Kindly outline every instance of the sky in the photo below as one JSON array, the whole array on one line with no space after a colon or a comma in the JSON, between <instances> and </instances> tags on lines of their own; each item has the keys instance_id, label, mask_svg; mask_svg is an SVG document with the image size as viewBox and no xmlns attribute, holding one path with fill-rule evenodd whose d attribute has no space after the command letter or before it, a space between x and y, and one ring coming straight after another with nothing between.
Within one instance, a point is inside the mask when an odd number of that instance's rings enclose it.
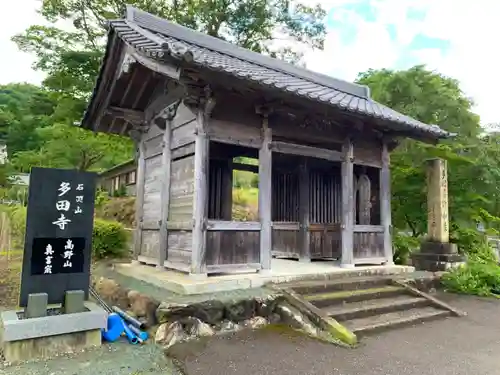
<instances>
[{"instance_id":1,"label":"sky","mask_svg":"<svg viewBox=\"0 0 500 375\"><path fill-rule=\"evenodd\" d=\"M500 23L497 18L500 13L500 0L491 0L319 0L320 3L327 12L327 34L324 51L309 51L304 58L308 68L349 81L354 80L358 73L373 68L405 69L417 64L426 64L428 68L459 80L463 91L476 102L475 111L480 115L482 124L500 122L498 107L497 89L500 85L500 76L495 73L500 65L500 57L495 36L500 35ZM3 57L0 61L0 84L23 81L40 84L44 74L32 70L33 56L18 51L16 45L10 41L11 36L21 32L31 25L44 23L43 18L35 12L39 5L39 0L16 0L3 3L3 10L10 17L4 17L0 25L0 51ZM317 3L317 0L302 0L307 3Z\"/></svg>"}]
</instances>

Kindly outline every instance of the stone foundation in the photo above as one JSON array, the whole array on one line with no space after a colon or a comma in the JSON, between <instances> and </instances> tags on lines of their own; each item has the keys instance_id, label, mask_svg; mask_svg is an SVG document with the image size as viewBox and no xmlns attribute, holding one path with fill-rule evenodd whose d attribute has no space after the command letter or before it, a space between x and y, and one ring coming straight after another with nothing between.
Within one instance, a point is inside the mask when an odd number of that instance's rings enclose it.
<instances>
[{"instance_id":1,"label":"stone foundation","mask_svg":"<svg viewBox=\"0 0 500 375\"><path fill-rule=\"evenodd\" d=\"M160 302L137 291L125 289L112 279L102 278L92 283L99 294L108 304L118 306L143 322L149 327L155 327L157 332L152 332L156 342L167 350L177 344L199 338L239 331L243 329L257 329L269 324L285 324L320 339L337 343L340 342L328 331L325 335L324 328L320 327L303 312L290 305L287 297L278 290L270 290L268 296L227 299L222 300L211 299L188 303Z\"/></svg>"},{"instance_id":2,"label":"stone foundation","mask_svg":"<svg viewBox=\"0 0 500 375\"><path fill-rule=\"evenodd\" d=\"M24 311L5 311L0 314L1 337L0 338L1 348L6 361L11 363L21 361L51 357L56 355L78 351L89 347L101 345L101 329L107 327L107 314L103 309L91 302L85 302L86 311L77 313L48 315L34 318L24 318Z\"/></svg>"},{"instance_id":3,"label":"stone foundation","mask_svg":"<svg viewBox=\"0 0 500 375\"><path fill-rule=\"evenodd\" d=\"M421 244L420 252L412 254L412 265L418 270L422 270L434 272L445 271L459 266L465 263L465 257L458 253L457 244L426 241Z\"/></svg>"},{"instance_id":4,"label":"stone foundation","mask_svg":"<svg viewBox=\"0 0 500 375\"><path fill-rule=\"evenodd\" d=\"M14 363L35 358L40 359L45 359L56 356L62 353L74 353L90 347L96 347L101 345L101 329L52 336L35 338L17 341L5 342L3 346L4 357L7 362Z\"/></svg>"}]
</instances>

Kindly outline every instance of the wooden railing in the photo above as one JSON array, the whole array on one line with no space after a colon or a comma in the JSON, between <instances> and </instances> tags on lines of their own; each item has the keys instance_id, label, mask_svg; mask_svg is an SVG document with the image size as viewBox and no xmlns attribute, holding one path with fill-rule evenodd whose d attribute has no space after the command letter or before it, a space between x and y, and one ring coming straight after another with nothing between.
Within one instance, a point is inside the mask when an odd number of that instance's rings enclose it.
<instances>
[{"instance_id":1,"label":"wooden railing","mask_svg":"<svg viewBox=\"0 0 500 375\"><path fill-rule=\"evenodd\" d=\"M207 225L206 268L208 273L226 272L240 270L253 270L261 268L260 259L260 232L261 226L259 222L244 222L208 220Z\"/></svg>"},{"instance_id":2,"label":"wooden railing","mask_svg":"<svg viewBox=\"0 0 500 375\"><path fill-rule=\"evenodd\" d=\"M354 253L354 259L356 264L380 264L385 262L384 254L383 233L383 227L379 225L355 225L354 228L353 249Z\"/></svg>"}]
</instances>

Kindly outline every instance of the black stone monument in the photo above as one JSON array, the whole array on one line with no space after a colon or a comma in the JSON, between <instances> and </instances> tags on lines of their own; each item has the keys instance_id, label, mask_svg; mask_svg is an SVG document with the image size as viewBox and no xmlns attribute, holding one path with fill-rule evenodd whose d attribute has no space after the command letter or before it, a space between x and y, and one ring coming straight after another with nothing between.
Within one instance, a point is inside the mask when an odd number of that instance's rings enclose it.
<instances>
[{"instance_id":1,"label":"black stone monument","mask_svg":"<svg viewBox=\"0 0 500 375\"><path fill-rule=\"evenodd\" d=\"M29 294L38 293L48 293L48 304L58 304L63 303L66 291L73 290L83 290L87 300L89 290L95 192L97 174L72 170L40 168L32 168L30 176L25 242L19 306L26 307Z\"/></svg>"}]
</instances>

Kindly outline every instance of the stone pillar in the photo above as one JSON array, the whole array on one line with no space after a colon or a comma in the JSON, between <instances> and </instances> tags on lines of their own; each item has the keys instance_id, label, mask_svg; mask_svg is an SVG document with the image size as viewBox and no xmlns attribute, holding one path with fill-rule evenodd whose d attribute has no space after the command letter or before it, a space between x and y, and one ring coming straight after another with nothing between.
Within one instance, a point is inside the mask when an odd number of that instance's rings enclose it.
<instances>
[{"instance_id":1,"label":"stone pillar","mask_svg":"<svg viewBox=\"0 0 500 375\"><path fill-rule=\"evenodd\" d=\"M457 251L457 246L449 242L449 224L448 201L448 188L447 165L446 160L438 159L432 159L427 162L427 190L428 212L428 231L426 240L421 245L420 252L413 255L413 263L417 269L432 271L443 271L463 263L464 259Z\"/></svg>"},{"instance_id":2,"label":"stone pillar","mask_svg":"<svg viewBox=\"0 0 500 375\"><path fill-rule=\"evenodd\" d=\"M354 166L353 144L351 139L346 139L343 145L343 158L341 166L341 186L342 190L341 194L342 200L341 238L341 247L342 251L341 260L341 267L346 268L354 268L355 266L353 248L353 235L354 221L355 201L354 178L354 174L353 170Z\"/></svg>"}]
</instances>

